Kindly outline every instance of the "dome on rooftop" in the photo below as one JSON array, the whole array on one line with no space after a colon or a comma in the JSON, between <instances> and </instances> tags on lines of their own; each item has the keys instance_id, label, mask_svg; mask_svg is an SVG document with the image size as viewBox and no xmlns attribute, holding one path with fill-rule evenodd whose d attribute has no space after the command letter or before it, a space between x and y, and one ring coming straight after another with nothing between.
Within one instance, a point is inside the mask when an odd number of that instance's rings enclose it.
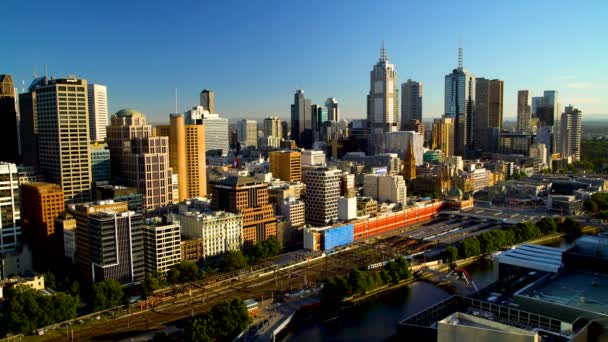
<instances>
[{"instance_id":1,"label":"dome on rooftop","mask_svg":"<svg viewBox=\"0 0 608 342\"><path fill-rule=\"evenodd\" d=\"M134 109L129 108L127 109L122 109L115 113L114 115L120 117L131 117L138 116L145 117L142 113Z\"/></svg>"}]
</instances>

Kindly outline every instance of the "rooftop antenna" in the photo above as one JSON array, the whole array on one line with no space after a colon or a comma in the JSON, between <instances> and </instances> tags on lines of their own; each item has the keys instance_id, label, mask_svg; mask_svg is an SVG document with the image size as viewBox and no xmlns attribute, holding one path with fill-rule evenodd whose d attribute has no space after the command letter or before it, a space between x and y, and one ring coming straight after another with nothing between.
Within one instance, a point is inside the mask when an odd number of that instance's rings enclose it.
<instances>
[{"instance_id":1,"label":"rooftop antenna","mask_svg":"<svg viewBox=\"0 0 608 342\"><path fill-rule=\"evenodd\" d=\"M45 78L48 78L48 74L47 65L45 62L44 67L44 74Z\"/></svg>"},{"instance_id":2,"label":"rooftop antenna","mask_svg":"<svg viewBox=\"0 0 608 342\"><path fill-rule=\"evenodd\" d=\"M386 52L386 50L384 46L384 40L382 40L382 42L380 52L380 61L387 61L388 59Z\"/></svg>"},{"instance_id":3,"label":"rooftop antenna","mask_svg":"<svg viewBox=\"0 0 608 342\"><path fill-rule=\"evenodd\" d=\"M177 88L175 88L175 114L178 114L178 105L177 92Z\"/></svg>"},{"instance_id":4,"label":"rooftop antenna","mask_svg":"<svg viewBox=\"0 0 608 342\"><path fill-rule=\"evenodd\" d=\"M462 44L462 40L460 37L459 41L458 58L458 67L459 69L463 69L463 57Z\"/></svg>"}]
</instances>

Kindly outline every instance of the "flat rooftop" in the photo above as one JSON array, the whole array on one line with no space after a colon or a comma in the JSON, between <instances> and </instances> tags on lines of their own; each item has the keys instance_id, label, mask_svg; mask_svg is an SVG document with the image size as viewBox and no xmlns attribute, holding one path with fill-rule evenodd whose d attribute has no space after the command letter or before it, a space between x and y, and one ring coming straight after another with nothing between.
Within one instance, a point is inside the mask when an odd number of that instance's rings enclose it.
<instances>
[{"instance_id":1,"label":"flat rooftop","mask_svg":"<svg viewBox=\"0 0 608 342\"><path fill-rule=\"evenodd\" d=\"M465 326L480 329L500 331L515 334L530 336L535 336L536 332L519 328L506 324L505 324L480 317L460 312L455 312L437 323Z\"/></svg>"},{"instance_id":2,"label":"flat rooftop","mask_svg":"<svg viewBox=\"0 0 608 342\"><path fill-rule=\"evenodd\" d=\"M581 272L571 272L562 274L544 283L525 291L521 295L578 309L608 315L608 274Z\"/></svg>"},{"instance_id":3,"label":"flat rooftop","mask_svg":"<svg viewBox=\"0 0 608 342\"><path fill-rule=\"evenodd\" d=\"M545 246L526 243L518 247L505 251L497 256L497 261L502 264L507 264L515 266L524 267L531 269L548 272L558 273L562 267L562 254L563 250L559 248Z\"/></svg>"}]
</instances>

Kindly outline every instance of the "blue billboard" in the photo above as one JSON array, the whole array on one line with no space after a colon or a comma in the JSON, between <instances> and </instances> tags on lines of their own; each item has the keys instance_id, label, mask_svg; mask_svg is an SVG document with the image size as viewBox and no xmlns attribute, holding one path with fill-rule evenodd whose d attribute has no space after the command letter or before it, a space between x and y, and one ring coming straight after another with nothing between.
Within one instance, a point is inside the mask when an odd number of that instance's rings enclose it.
<instances>
[{"instance_id":1,"label":"blue billboard","mask_svg":"<svg viewBox=\"0 0 608 342\"><path fill-rule=\"evenodd\" d=\"M348 245L354 241L354 224L347 224L345 225L337 226L326 230L324 233L324 243L323 250L330 250L340 246Z\"/></svg>"}]
</instances>

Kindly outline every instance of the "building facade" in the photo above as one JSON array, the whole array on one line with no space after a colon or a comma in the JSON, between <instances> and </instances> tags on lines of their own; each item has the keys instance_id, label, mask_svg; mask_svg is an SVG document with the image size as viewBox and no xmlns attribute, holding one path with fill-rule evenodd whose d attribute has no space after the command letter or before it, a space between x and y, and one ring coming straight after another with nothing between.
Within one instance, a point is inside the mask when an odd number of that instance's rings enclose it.
<instances>
[{"instance_id":1,"label":"building facade","mask_svg":"<svg viewBox=\"0 0 608 342\"><path fill-rule=\"evenodd\" d=\"M21 217L18 173L17 166L13 163L0 162L0 255L9 252L14 252L18 247L20 242L22 229L21 226Z\"/></svg>"},{"instance_id":2,"label":"building facade","mask_svg":"<svg viewBox=\"0 0 608 342\"><path fill-rule=\"evenodd\" d=\"M531 103L532 96L530 90L519 90L518 93L517 116L517 130L519 131L528 132L532 130L531 120L532 118L532 101Z\"/></svg>"},{"instance_id":3,"label":"building facade","mask_svg":"<svg viewBox=\"0 0 608 342\"><path fill-rule=\"evenodd\" d=\"M422 104L423 88L422 83L408 79L406 83L401 83L401 130L410 130L407 126L410 120L417 120L422 121Z\"/></svg>"},{"instance_id":4,"label":"building facade","mask_svg":"<svg viewBox=\"0 0 608 342\"><path fill-rule=\"evenodd\" d=\"M107 135L108 117L107 87L105 85L95 84L88 84L89 123L90 141L104 141Z\"/></svg>"},{"instance_id":5,"label":"building facade","mask_svg":"<svg viewBox=\"0 0 608 342\"><path fill-rule=\"evenodd\" d=\"M328 113L328 120L338 122L340 119L340 115L338 101L334 98L328 98L325 103Z\"/></svg>"},{"instance_id":6,"label":"building facade","mask_svg":"<svg viewBox=\"0 0 608 342\"><path fill-rule=\"evenodd\" d=\"M205 89L201 91L200 96L200 106L202 106L204 110L205 110L210 113L215 113L215 101L214 90Z\"/></svg>"},{"instance_id":7,"label":"building facade","mask_svg":"<svg viewBox=\"0 0 608 342\"><path fill-rule=\"evenodd\" d=\"M394 66L389 60L383 44L382 46L379 60L374 66L370 74L370 90L367 99L367 119L370 130L370 134L381 134L398 130L398 122L399 104L397 84L397 73Z\"/></svg>"},{"instance_id":8,"label":"building facade","mask_svg":"<svg viewBox=\"0 0 608 342\"><path fill-rule=\"evenodd\" d=\"M471 145L474 150L485 152L494 152L491 148L492 143L490 129L495 128L500 132L502 130L503 110L503 81L495 79L493 80L482 78L476 78L476 86L475 105L473 123L473 132Z\"/></svg>"},{"instance_id":9,"label":"building facade","mask_svg":"<svg viewBox=\"0 0 608 342\"><path fill-rule=\"evenodd\" d=\"M311 137L309 137L308 141L304 141L302 136L306 130L309 130L309 134L312 134L311 100L304 97L304 90L298 89L294 95L294 102L291 106L291 139L294 140L299 147L310 148L312 144Z\"/></svg>"},{"instance_id":10,"label":"building facade","mask_svg":"<svg viewBox=\"0 0 608 342\"><path fill-rule=\"evenodd\" d=\"M0 128L0 133L3 138L4 144L3 148L0 151L0 161L5 162L16 163L20 163L20 151L18 131L18 120L16 100L16 91L13 80L11 75L0 75L0 118L2 118L2 125Z\"/></svg>"},{"instance_id":11,"label":"building facade","mask_svg":"<svg viewBox=\"0 0 608 342\"><path fill-rule=\"evenodd\" d=\"M560 136L561 140L561 151L562 157L568 157L572 156L576 160L581 160L581 147L582 125L582 112L576 108L575 108L570 105L566 107L564 112L561 117L561 132Z\"/></svg>"},{"instance_id":12,"label":"building facade","mask_svg":"<svg viewBox=\"0 0 608 342\"><path fill-rule=\"evenodd\" d=\"M148 274L156 272L162 274L166 274L172 266L180 263L181 259L181 250L180 245L181 239L179 223L171 222L165 222L160 218L152 218L146 220L144 227L143 225L144 247L145 273Z\"/></svg>"},{"instance_id":13,"label":"building facade","mask_svg":"<svg viewBox=\"0 0 608 342\"><path fill-rule=\"evenodd\" d=\"M302 166L301 153L298 151L293 151L286 150L282 151L274 151L269 153L269 167L273 177L289 182L298 182L302 180Z\"/></svg>"},{"instance_id":14,"label":"building facade","mask_svg":"<svg viewBox=\"0 0 608 342\"><path fill-rule=\"evenodd\" d=\"M454 155L454 145L455 141L454 132L455 130L454 119L450 117L443 117L434 119L432 127L432 137L431 148L442 151L446 157Z\"/></svg>"},{"instance_id":15,"label":"building facade","mask_svg":"<svg viewBox=\"0 0 608 342\"><path fill-rule=\"evenodd\" d=\"M215 153L221 155L227 155L230 149L229 146L229 140L228 119L222 118L217 114L208 111L202 106L197 106L185 112L185 121L186 125L204 125L205 143L204 147L206 154Z\"/></svg>"},{"instance_id":16,"label":"building facade","mask_svg":"<svg viewBox=\"0 0 608 342\"><path fill-rule=\"evenodd\" d=\"M303 170L303 181L306 185L305 212L306 222L318 226L324 226L338 218L338 200L340 196L340 183L341 171L336 169L330 169L323 167L308 167Z\"/></svg>"},{"instance_id":17,"label":"building facade","mask_svg":"<svg viewBox=\"0 0 608 342\"><path fill-rule=\"evenodd\" d=\"M282 126L280 118L277 116L273 116L264 119L263 126L264 136L267 137L274 137L279 139L279 141L283 138L287 138L282 135Z\"/></svg>"},{"instance_id":18,"label":"building facade","mask_svg":"<svg viewBox=\"0 0 608 342\"><path fill-rule=\"evenodd\" d=\"M459 57L458 68L454 69L451 74L445 75L445 85L444 116L454 119L454 150L451 154L463 155L466 149L470 148L473 131L473 116L475 105L476 76L463 67L462 53L462 49L459 49Z\"/></svg>"},{"instance_id":19,"label":"building facade","mask_svg":"<svg viewBox=\"0 0 608 342\"><path fill-rule=\"evenodd\" d=\"M110 151L107 147L107 144L96 142L90 145L91 161L91 169L92 181L97 183L100 182L109 182L111 179L111 160Z\"/></svg>"},{"instance_id":20,"label":"building facade","mask_svg":"<svg viewBox=\"0 0 608 342\"><path fill-rule=\"evenodd\" d=\"M239 250L243 243L243 219L241 214L223 211L207 212L200 212L190 208L189 211L180 211L180 213L174 215L174 220L180 223L181 229L181 234L188 239L195 239L201 243L202 253L198 259L216 256L231 251Z\"/></svg>"},{"instance_id":21,"label":"building facade","mask_svg":"<svg viewBox=\"0 0 608 342\"><path fill-rule=\"evenodd\" d=\"M242 148L252 147L257 148L258 144L258 138L257 121L244 119L237 123L237 139L241 144Z\"/></svg>"}]
</instances>

